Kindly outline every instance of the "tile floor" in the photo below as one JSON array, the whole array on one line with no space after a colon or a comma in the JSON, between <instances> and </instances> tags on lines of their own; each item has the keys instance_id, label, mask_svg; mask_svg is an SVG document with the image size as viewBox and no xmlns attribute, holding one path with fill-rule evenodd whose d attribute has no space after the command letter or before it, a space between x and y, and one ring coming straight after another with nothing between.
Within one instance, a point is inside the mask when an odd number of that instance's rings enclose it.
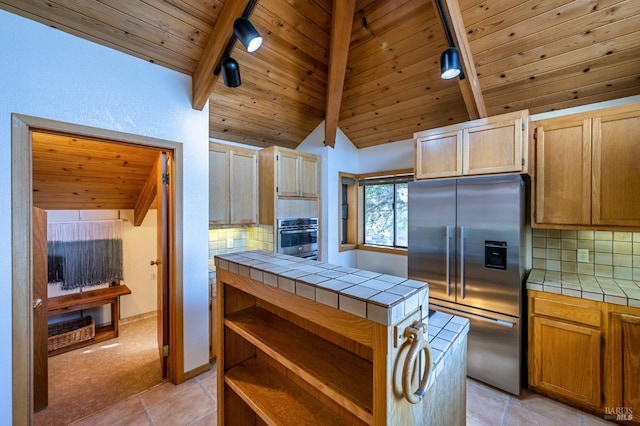
<instances>
[{"instance_id":1,"label":"tile floor","mask_svg":"<svg viewBox=\"0 0 640 426\"><path fill-rule=\"evenodd\" d=\"M79 421L76 425L216 425L216 381L215 364L210 371L177 386L166 382L103 411ZM590 426L611 424L601 419L528 391L519 398L504 393L469 378L467 382L467 424L471 426L483 425L488 426L535 425Z\"/></svg>"}]
</instances>

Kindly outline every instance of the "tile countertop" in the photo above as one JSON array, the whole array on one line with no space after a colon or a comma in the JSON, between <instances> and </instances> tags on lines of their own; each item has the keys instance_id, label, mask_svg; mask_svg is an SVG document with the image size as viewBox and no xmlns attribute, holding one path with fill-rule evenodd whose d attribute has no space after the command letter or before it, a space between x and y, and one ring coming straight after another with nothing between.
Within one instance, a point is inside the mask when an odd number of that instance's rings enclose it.
<instances>
[{"instance_id":1,"label":"tile countertop","mask_svg":"<svg viewBox=\"0 0 640 426\"><path fill-rule=\"evenodd\" d=\"M426 316L428 305L428 287L427 283L396 276L352 268L265 251L249 251L214 256L216 267L247 277L315 301L356 315L384 325L394 325L420 308Z\"/></svg>"},{"instance_id":2,"label":"tile countertop","mask_svg":"<svg viewBox=\"0 0 640 426\"><path fill-rule=\"evenodd\" d=\"M537 269L532 269L527 279L527 289L558 294L609 303L640 308L640 282L636 281L584 275L573 274Z\"/></svg>"}]
</instances>

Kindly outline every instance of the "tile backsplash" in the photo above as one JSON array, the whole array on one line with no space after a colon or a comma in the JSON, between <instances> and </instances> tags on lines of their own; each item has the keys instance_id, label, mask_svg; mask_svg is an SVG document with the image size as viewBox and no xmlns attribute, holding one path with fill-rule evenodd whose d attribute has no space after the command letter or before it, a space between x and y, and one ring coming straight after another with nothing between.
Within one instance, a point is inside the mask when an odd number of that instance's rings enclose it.
<instances>
[{"instance_id":1,"label":"tile backsplash","mask_svg":"<svg viewBox=\"0 0 640 426\"><path fill-rule=\"evenodd\" d=\"M561 272L629 280L640 280L640 232L624 232L577 230L555 230L533 229L532 268ZM578 249L587 249L589 254L587 262L577 262Z\"/></svg>"},{"instance_id":2,"label":"tile backsplash","mask_svg":"<svg viewBox=\"0 0 640 426\"><path fill-rule=\"evenodd\" d=\"M254 225L256 226L225 228L219 228L209 229L209 273L215 271L214 259L215 255L252 250L274 251L273 230L273 226L267 225Z\"/></svg>"}]
</instances>

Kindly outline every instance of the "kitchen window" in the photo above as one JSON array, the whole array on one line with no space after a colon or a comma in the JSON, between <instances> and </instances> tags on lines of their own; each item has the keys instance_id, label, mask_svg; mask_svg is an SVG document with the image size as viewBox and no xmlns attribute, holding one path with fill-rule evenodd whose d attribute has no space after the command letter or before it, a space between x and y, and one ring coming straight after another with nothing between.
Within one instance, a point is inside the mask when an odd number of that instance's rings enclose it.
<instances>
[{"instance_id":1,"label":"kitchen window","mask_svg":"<svg viewBox=\"0 0 640 426\"><path fill-rule=\"evenodd\" d=\"M360 185L364 187L363 200L364 209L363 214L363 224L364 244L387 247L402 248L407 248L408 210L408 181L412 180L410 176L365 179L360 181Z\"/></svg>"},{"instance_id":2,"label":"kitchen window","mask_svg":"<svg viewBox=\"0 0 640 426\"><path fill-rule=\"evenodd\" d=\"M339 250L361 249L388 252L405 251L407 247L407 227L408 219L407 215L408 183L413 180L412 170L400 170L359 175L344 173L339 174Z\"/></svg>"}]
</instances>

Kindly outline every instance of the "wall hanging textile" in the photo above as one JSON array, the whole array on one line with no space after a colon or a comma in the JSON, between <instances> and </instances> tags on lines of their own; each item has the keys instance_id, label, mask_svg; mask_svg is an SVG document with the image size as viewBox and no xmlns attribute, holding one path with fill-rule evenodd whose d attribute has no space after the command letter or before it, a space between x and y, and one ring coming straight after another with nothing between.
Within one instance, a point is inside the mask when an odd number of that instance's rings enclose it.
<instances>
[{"instance_id":1,"label":"wall hanging textile","mask_svg":"<svg viewBox=\"0 0 640 426\"><path fill-rule=\"evenodd\" d=\"M66 290L98 285L107 282L123 280L123 252L122 248L123 226L123 220L103 220L99 221L56 222L48 224L48 283L61 283L61 289Z\"/></svg>"}]
</instances>

